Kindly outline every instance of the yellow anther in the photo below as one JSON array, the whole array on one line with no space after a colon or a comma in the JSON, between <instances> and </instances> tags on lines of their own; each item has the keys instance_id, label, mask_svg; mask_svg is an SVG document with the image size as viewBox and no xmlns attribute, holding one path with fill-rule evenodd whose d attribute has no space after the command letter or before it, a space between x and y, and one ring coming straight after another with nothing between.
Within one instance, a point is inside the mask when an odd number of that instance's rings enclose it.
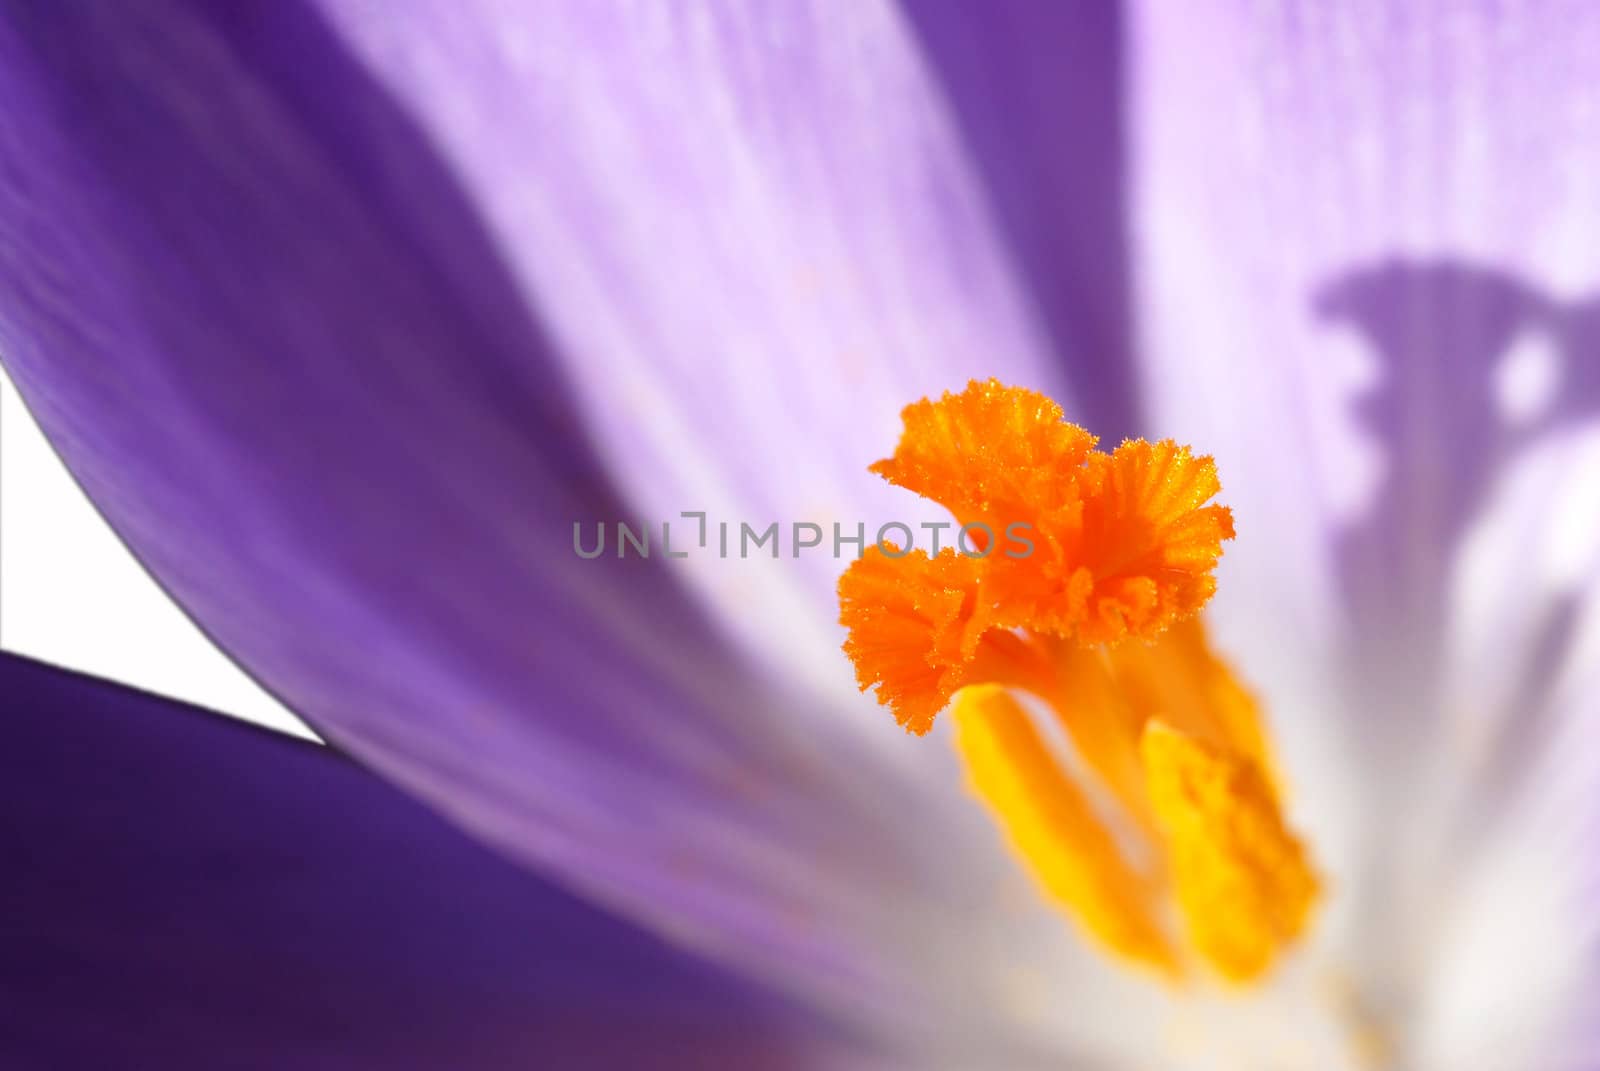
<instances>
[{"instance_id":1,"label":"yellow anther","mask_svg":"<svg viewBox=\"0 0 1600 1071\"><path fill-rule=\"evenodd\" d=\"M1222 976L1235 981L1251 981L1270 967L1280 950L1305 929L1320 891L1301 842L1285 827L1273 790L1257 764L1240 754L1229 754L1156 720L1145 728L1142 745L1152 808L1163 834L1175 893L1193 946Z\"/></svg>"},{"instance_id":2,"label":"yellow anther","mask_svg":"<svg viewBox=\"0 0 1600 1071\"><path fill-rule=\"evenodd\" d=\"M1120 956L1170 972L1175 968L1175 958L1157 922L1152 884L1125 860L1115 840L1083 794L1057 764L1022 708L1009 693L995 685L964 689L955 704L956 740L973 791L987 805L1012 847L1034 878L1086 931Z\"/></svg>"},{"instance_id":3,"label":"yellow anther","mask_svg":"<svg viewBox=\"0 0 1600 1071\"><path fill-rule=\"evenodd\" d=\"M1262 769L1276 793L1281 784L1256 699L1211 647L1203 622L1197 616L1173 626L1157 643L1120 643L1105 656L1115 679L1115 690L1135 713L1134 747L1145 723L1156 718L1193 736L1219 744L1252 760Z\"/></svg>"}]
</instances>

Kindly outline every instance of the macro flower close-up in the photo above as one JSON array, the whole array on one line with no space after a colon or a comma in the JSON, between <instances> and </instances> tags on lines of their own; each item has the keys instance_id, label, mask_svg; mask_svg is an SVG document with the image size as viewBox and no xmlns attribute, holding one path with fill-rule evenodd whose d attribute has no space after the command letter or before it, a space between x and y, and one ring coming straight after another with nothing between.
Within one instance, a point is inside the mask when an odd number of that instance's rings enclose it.
<instances>
[{"instance_id":1,"label":"macro flower close-up","mask_svg":"<svg viewBox=\"0 0 1600 1071\"><path fill-rule=\"evenodd\" d=\"M0 1066L1045 1068L1205 1071L1561 1071L1600 1064L1600 43L1600 13L1581 3L949 0L22 0L0 10L0 367L72 482L189 627L321 739L296 742L38 661L16 596L68 542L0 553L0 703L11 725L0 802Z\"/></svg>"}]
</instances>

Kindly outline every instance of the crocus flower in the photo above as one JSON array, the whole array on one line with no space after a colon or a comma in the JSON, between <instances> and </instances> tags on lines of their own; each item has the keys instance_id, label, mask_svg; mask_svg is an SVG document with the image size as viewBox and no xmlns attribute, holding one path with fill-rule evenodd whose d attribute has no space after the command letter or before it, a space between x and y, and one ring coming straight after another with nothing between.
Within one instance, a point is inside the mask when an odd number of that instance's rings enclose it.
<instances>
[{"instance_id":1,"label":"crocus flower","mask_svg":"<svg viewBox=\"0 0 1600 1071\"><path fill-rule=\"evenodd\" d=\"M25 399L92 500L156 578L223 649L343 751L512 859L810 1006L909 1066L1528 1068L1589 1065L1594 1043L1592 612L1596 311L1599 23L1579 4L1111 5L834 2L694 5L320 0L245 7L192 3L19 5L0 36L0 352ZM912 740L855 687L837 623L835 558L575 557L572 524L704 516L754 524L939 520L864 471L895 446L902 406L988 379L1041 392L1091 434L1172 439L1214 459L1237 528L1205 611L1205 650L1258 698L1283 810L1319 890L1248 982L1168 984L1107 956L1035 888L968 788L944 729Z\"/></svg>"}]
</instances>

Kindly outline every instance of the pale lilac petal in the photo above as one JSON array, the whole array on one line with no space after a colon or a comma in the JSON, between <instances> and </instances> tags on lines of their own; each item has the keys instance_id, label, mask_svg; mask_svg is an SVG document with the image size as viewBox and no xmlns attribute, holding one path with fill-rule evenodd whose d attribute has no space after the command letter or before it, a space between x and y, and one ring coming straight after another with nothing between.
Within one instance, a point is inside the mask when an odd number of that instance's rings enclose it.
<instances>
[{"instance_id":1,"label":"pale lilac petal","mask_svg":"<svg viewBox=\"0 0 1600 1071\"><path fill-rule=\"evenodd\" d=\"M1569 448L1600 419L1600 204L1592 195L1600 176L1600 27L1585 4L1226 4L1186 18L1157 3L1135 4L1129 32L1136 288L1150 426L1216 452L1241 535L1224 562L1215 613L1224 638L1274 706L1304 817L1331 873L1343 876L1330 927L1361 935L1355 971L1381 1001L1403 1008L1441 956L1435 923L1473 895L1461 832L1485 812L1521 807L1507 770L1525 776L1589 708L1569 702L1545 719L1549 685L1577 658L1576 625L1584 618L1592 557L1547 545L1572 503L1572 476L1594 471ZM1516 831L1529 850L1501 864L1547 892L1566 876L1525 869L1576 851L1566 827L1531 824ZM1543 944L1509 942L1494 985L1539 987Z\"/></svg>"},{"instance_id":2,"label":"pale lilac petal","mask_svg":"<svg viewBox=\"0 0 1600 1071\"><path fill-rule=\"evenodd\" d=\"M1058 394L1086 424L1119 435L1131 421L1119 363L1125 338L1117 184L1115 19L1051 17L1047 6L1009 5L1005 18L976 19L959 5L863 3L542 4L535 19L521 2L437 0L405 20L375 0L330 0L327 17L435 140L490 223L521 287L536 295L570 363L578 404L639 515L652 521L699 509L733 524L808 521L830 526L943 517L864 473L893 447L901 406L988 375ZM833 555L821 552L775 566L694 556L683 572L758 654L817 681L837 681ZM749 620L751 602L767 606L782 628ZM1074 401L1073 377L1106 413Z\"/></svg>"}]
</instances>

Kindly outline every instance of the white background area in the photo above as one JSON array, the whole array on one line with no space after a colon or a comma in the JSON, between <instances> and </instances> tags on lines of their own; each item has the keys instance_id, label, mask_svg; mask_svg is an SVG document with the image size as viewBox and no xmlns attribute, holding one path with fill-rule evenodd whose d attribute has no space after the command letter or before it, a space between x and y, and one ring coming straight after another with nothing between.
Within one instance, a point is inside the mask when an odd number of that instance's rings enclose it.
<instances>
[{"instance_id":1,"label":"white background area","mask_svg":"<svg viewBox=\"0 0 1600 1071\"><path fill-rule=\"evenodd\" d=\"M317 739L303 723L256 684L203 635L149 577L79 489L25 409L13 385L0 368L0 649L199 705L284 732Z\"/></svg>"}]
</instances>

